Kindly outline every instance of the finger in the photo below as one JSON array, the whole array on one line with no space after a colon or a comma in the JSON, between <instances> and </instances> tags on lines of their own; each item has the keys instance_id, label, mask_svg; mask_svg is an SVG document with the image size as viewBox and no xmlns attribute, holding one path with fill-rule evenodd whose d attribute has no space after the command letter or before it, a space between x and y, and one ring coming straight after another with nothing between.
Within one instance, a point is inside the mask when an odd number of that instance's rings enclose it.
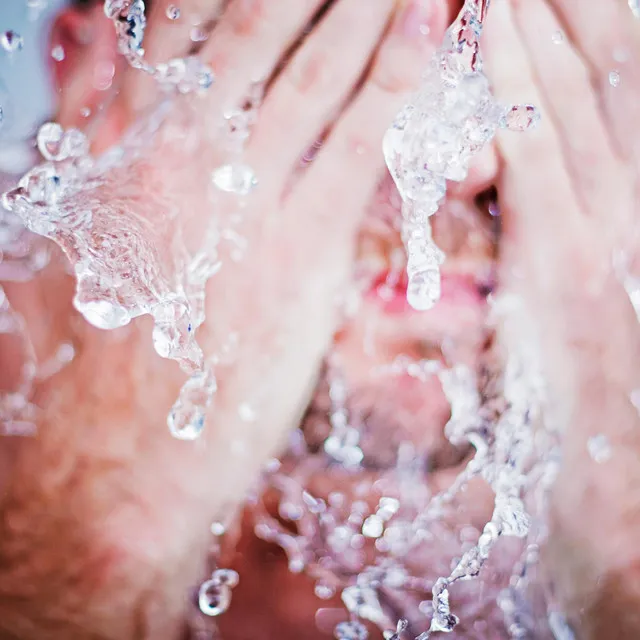
<instances>
[{"instance_id":1,"label":"finger","mask_svg":"<svg viewBox=\"0 0 640 640\"><path fill-rule=\"evenodd\" d=\"M584 59L589 64L595 86L601 96L602 105L608 116L609 128L621 154L628 158L640 159L640 24L633 18L627 0L599 0L587 3L576 0L549 0L550 4L558 13L568 35Z\"/></svg>"},{"instance_id":2,"label":"finger","mask_svg":"<svg viewBox=\"0 0 640 640\"><path fill-rule=\"evenodd\" d=\"M573 193L564 161L560 139L541 95L536 86L531 61L518 34L509 0L494 0L487 21L483 42L487 72L497 99L504 103L532 103L541 110L541 122L535 129L520 133L500 131L496 139L504 165L498 189L504 225L503 236L520 256L520 260L538 273L553 279L559 274L549 265L559 264L559 255L566 249L562 241L570 241L580 227L581 218ZM540 284L547 289L552 289L553 282Z\"/></svg>"},{"instance_id":3,"label":"finger","mask_svg":"<svg viewBox=\"0 0 640 640\"><path fill-rule=\"evenodd\" d=\"M324 4L324 0L243 0L232 2L207 41L201 55L212 67L217 81L210 93L210 107L215 114L236 106L247 94L251 85L268 79L284 55L302 33L318 9Z\"/></svg>"},{"instance_id":4,"label":"finger","mask_svg":"<svg viewBox=\"0 0 640 640\"><path fill-rule=\"evenodd\" d=\"M343 0L334 7L289 63L270 92L261 110L261 118L253 135L251 154L257 157L269 156L269 183L281 187L287 180L293 165L336 115L363 75L389 22L396 4L395 0L379 0L363 10L361 0Z\"/></svg>"},{"instance_id":5,"label":"finger","mask_svg":"<svg viewBox=\"0 0 640 640\"><path fill-rule=\"evenodd\" d=\"M382 142L384 134L399 109L407 98L407 93L417 87L424 57L434 50L442 38L447 10L445 2L433 2L429 36L423 36L420 29L406 24L416 4L410 6L397 18L409 27L403 31L399 21L381 47L368 77L361 91L340 118L317 158L293 190L291 199L304 203L310 215L285 220L283 224L300 225L307 231L303 237L309 238L309 256L324 250L335 251L336 243L348 241L355 233L361 221L361 215L374 192L384 169ZM322 202L318 202L318 194L322 194ZM327 208L327 201L336 204ZM318 238L327 238L327 242L321 242Z\"/></svg>"},{"instance_id":6,"label":"finger","mask_svg":"<svg viewBox=\"0 0 640 640\"><path fill-rule=\"evenodd\" d=\"M174 58L187 56L194 44L190 37L194 23L205 24L213 19L221 10L226 0L155 0L147 10L147 22L143 44L145 62L152 65L168 61ZM152 77L134 68L128 68L125 74L121 91L118 101L129 119L133 119L133 114L139 113L154 103L159 95L159 87ZM174 9L179 18L171 19L167 14L169 9Z\"/></svg>"},{"instance_id":7,"label":"finger","mask_svg":"<svg viewBox=\"0 0 640 640\"><path fill-rule=\"evenodd\" d=\"M565 37L559 42L554 42L553 34L561 32L561 26L556 16L545 0L531 0L514 3L514 15L520 39L527 51L548 116L558 134L568 173L573 183L574 191L582 210L593 216L609 216L612 202L612 194L623 194L629 183L626 168L616 155L590 80L589 71L570 42Z\"/></svg>"},{"instance_id":8,"label":"finger","mask_svg":"<svg viewBox=\"0 0 640 640\"><path fill-rule=\"evenodd\" d=\"M478 196L487 190L495 184L499 170L499 158L495 143L492 142L484 146L472 160L469 169L467 177L461 182L452 181L448 187L448 194L456 197L460 199L472 199Z\"/></svg>"},{"instance_id":9,"label":"finger","mask_svg":"<svg viewBox=\"0 0 640 640\"><path fill-rule=\"evenodd\" d=\"M204 33L219 16L228 0L154 0L148 10L147 29L144 45L145 51L145 58L151 63L165 62L173 58L182 57L190 53L197 43L196 33Z\"/></svg>"}]
</instances>

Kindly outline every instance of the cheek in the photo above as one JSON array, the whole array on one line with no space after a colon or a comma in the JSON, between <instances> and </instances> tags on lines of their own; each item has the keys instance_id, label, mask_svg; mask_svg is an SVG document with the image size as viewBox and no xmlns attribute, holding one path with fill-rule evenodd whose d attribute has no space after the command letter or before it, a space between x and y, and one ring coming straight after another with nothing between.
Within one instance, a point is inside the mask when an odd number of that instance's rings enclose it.
<instances>
[{"instance_id":1,"label":"cheek","mask_svg":"<svg viewBox=\"0 0 640 640\"><path fill-rule=\"evenodd\" d=\"M447 256L447 260L456 259L486 260L495 258L497 246L497 227L498 221L491 218L488 213L482 212L472 202L450 199L443 204L439 212L431 218L432 230L434 241Z\"/></svg>"}]
</instances>

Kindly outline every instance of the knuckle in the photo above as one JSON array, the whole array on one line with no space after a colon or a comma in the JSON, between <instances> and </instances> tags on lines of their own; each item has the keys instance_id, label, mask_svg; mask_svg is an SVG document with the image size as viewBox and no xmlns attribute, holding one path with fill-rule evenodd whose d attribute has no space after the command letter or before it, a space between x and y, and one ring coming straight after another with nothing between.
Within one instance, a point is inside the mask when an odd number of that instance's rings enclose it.
<instances>
[{"instance_id":1,"label":"knuckle","mask_svg":"<svg viewBox=\"0 0 640 640\"><path fill-rule=\"evenodd\" d=\"M233 7L230 17L231 27L236 34L242 36L250 36L256 33L264 19L267 6L266 0L240 0L231 6Z\"/></svg>"},{"instance_id":2,"label":"knuckle","mask_svg":"<svg viewBox=\"0 0 640 640\"><path fill-rule=\"evenodd\" d=\"M419 84L423 61L411 48L405 45L388 43L389 47L381 52L372 69L370 79L378 87L385 92L393 94L406 93L417 88Z\"/></svg>"},{"instance_id":3,"label":"knuckle","mask_svg":"<svg viewBox=\"0 0 640 640\"><path fill-rule=\"evenodd\" d=\"M287 67L285 73L290 84L298 94L305 95L320 92L327 86L330 75L330 68L326 53L317 50L307 53L302 53L295 57Z\"/></svg>"}]
</instances>

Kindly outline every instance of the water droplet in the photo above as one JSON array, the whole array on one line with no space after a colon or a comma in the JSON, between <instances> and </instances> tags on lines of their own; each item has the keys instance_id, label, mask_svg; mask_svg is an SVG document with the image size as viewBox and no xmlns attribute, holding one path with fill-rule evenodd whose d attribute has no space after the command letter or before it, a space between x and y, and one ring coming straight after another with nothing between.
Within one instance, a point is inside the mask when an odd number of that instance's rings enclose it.
<instances>
[{"instance_id":1,"label":"water droplet","mask_svg":"<svg viewBox=\"0 0 640 640\"><path fill-rule=\"evenodd\" d=\"M564 32L560 30L556 30L552 35L552 42L555 44L561 44L564 42L565 38Z\"/></svg>"},{"instance_id":2,"label":"water droplet","mask_svg":"<svg viewBox=\"0 0 640 640\"><path fill-rule=\"evenodd\" d=\"M618 87L621 81L620 73L616 70L612 70L609 74L609 84L614 88Z\"/></svg>"},{"instance_id":3,"label":"water droplet","mask_svg":"<svg viewBox=\"0 0 640 640\"><path fill-rule=\"evenodd\" d=\"M540 113L533 105L515 105L508 110L504 115L501 121L501 126L510 130L519 132L526 131L535 127L540 123Z\"/></svg>"},{"instance_id":4,"label":"water droplet","mask_svg":"<svg viewBox=\"0 0 640 640\"><path fill-rule=\"evenodd\" d=\"M169 20L178 20L180 17L181 13L179 7L176 6L172 4L170 4L169 6L168 4L166 11L166 15Z\"/></svg>"},{"instance_id":5,"label":"water droplet","mask_svg":"<svg viewBox=\"0 0 640 640\"><path fill-rule=\"evenodd\" d=\"M549 626L554 636L555 640L575 640L575 636L566 620L564 615L557 611L551 611L548 615L548 620Z\"/></svg>"},{"instance_id":6,"label":"water droplet","mask_svg":"<svg viewBox=\"0 0 640 640\"><path fill-rule=\"evenodd\" d=\"M395 632L389 630L383 632L383 636L384 640L400 640L402 634L408 627L408 621L405 619L400 619L397 624Z\"/></svg>"},{"instance_id":7,"label":"water droplet","mask_svg":"<svg viewBox=\"0 0 640 640\"><path fill-rule=\"evenodd\" d=\"M228 586L219 584L213 578L202 584L199 591L198 598L199 608L203 614L212 617L219 616L227 610L231 601L231 590Z\"/></svg>"},{"instance_id":8,"label":"water droplet","mask_svg":"<svg viewBox=\"0 0 640 640\"><path fill-rule=\"evenodd\" d=\"M82 301L80 297L76 296L74 300L74 306L80 311L87 321L96 327L103 329L114 329L124 326L129 323L131 319L126 310L121 307L106 300L94 300Z\"/></svg>"},{"instance_id":9,"label":"water droplet","mask_svg":"<svg viewBox=\"0 0 640 640\"><path fill-rule=\"evenodd\" d=\"M347 621L339 623L335 628L334 633L335 640L367 640L368 636L368 632L365 626L361 622L353 620L355 621Z\"/></svg>"},{"instance_id":10,"label":"water droplet","mask_svg":"<svg viewBox=\"0 0 640 640\"><path fill-rule=\"evenodd\" d=\"M603 434L599 434L590 438L587 443L588 452L591 457L596 463L601 464L606 462L612 457L612 449L608 438Z\"/></svg>"},{"instance_id":11,"label":"water droplet","mask_svg":"<svg viewBox=\"0 0 640 640\"><path fill-rule=\"evenodd\" d=\"M257 179L251 167L245 164L240 163L224 165L215 170L212 175L213 182L218 189L225 192L244 196L249 194L258 183Z\"/></svg>"},{"instance_id":12,"label":"water droplet","mask_svg":"<svg viewBox=\"0 0 640 640\"><path fill-rule=\"evenodd\" d=\"M204 427L207 409L217 388L216 380L211 369L206 370L195 374L183 385L178 398L174 404L168 416L168 426L173 436L182 440L195 440L200 436Z\"/></svg>"},{"instance_id":13,"label":"water droplet","mask_svg":"<svg viewBox=\"0 0 640 640\"><path fill-rule=\"evenodd\" d=\"M107 18L112 19L112 20L118 17L127 7L129 3L129 0L105 0L104 7L104 12Z\"/></svg>"},{"instance_id":14,"label":"water droplet","mask_svg":"<svg viewBox=\"0 0 640 640\"><path fill-rule=\"evenodd\" d=\"M628 51L622 47L618 47L614 49L613 56L614 61L618 63L623 64L629 61L630 56Z\"/></svg>"},{"instance_id":15,"label":"water droplet","mask_svg":"<svg viewBox=\"0 0 640 640\"><path fill-rule=\"evenodd\" d=\"M51 161L60 160L62 152L62 141L64 137L64 130L60 124L52 122L41 125L37 135L37 145L40 152L45 159Z\"/></svg>"},{"instance_id":16,"label":"water droplet","mask_svg":"<svg viewBox=\"0 0 640 640\"><path fill-rule=\"evenodd\" d=\"M224 568L217 569L212 573L211 582L220 586L227 586L231 588L235 587L239 582L239 574L235 570Z\"/></svg>"},{"instance_id":17,"label":"water droplet","mask_svg":"<svg viewBox=\"0 0 640 640\"><path fill-rule=\"evenodd\" d=\"M383 534L384 530L384 522L379 516L374 514L368 517L364 522L362 526L362 532L365 537L372 538L378 538Z\"/></svg>"},{"instance_id":18,"label":"water droplet","mask_svg":"<svg viewBox=\"0 0 640 640\"><path fill-rule=\"evenodd\" d=\"M60 62L64 60L65 58L65 53L64 49L61 45L57 45L52 48L51 55L52 57L55 61Z\"/></svg>"},{"instance_id":19,"label":"water droplet","mask_svg":"<svg viewBox=\"0 0 640 640\"><path fill-rule=\"evenodd\" d=\"M18 33L12 30L6 30L0 37L0 44L4 50L11 54L16 52L22 50L24 44L23 39Z\"/></svg>"},{"instance_id":20,"label":"water droplet","mask_svg":"<svg viewBox=\"0 0 640 640\"><path fill-rule=\"evenodd\" d=\"M322 582L318 582L314 588L314 592L317 597L323 600L327 600L332 598L335 594L335 589L331 586Z\"/></svg>"},{"instance_id":21,"label":"water droplet","mask_svg":"<svg viewBox=\"0 0 640 640\"><path fill-rule=\"evenodd\" d=\"M213 522L211 526L211 530L212 534L216 536L223 536L226 530L225 525L221 522L215 521L217 522Z\"/></svg>"},{"instance_id":22,"label":"water droplet","mask_svg":"<svg viewBox=\"0 0 640 640\"><path fill-rule=\"evenodd\" d=\"M190 34L190 39L194 42L205 42L208 38L208 34L202 27L196 26L191 29Z\"/></svg>"},{"instance_id":23,"label":"water droplet","mask_svg":"<svg viewBox=\"0 0 640 640\"><path fill-rule=\"evenodd\" d=\"M430 631L438 631L448 633L452 632L459 621L458 617L454 615L450 612L448 581L440 577L434 585L432 590L433 606L433 616L431 622Z\"/></svg>"},{"instance_id":24,"label":"water droplet","mask_svg":"<svg viewBox=\"0 0 640 640\"><path fill-rule=\"evenodd\" d=\"M238 410L239 417L245 422L255 422L257 415L255 410L249 403L245 402L239 405Z\"/></svg>"}]
</instances>

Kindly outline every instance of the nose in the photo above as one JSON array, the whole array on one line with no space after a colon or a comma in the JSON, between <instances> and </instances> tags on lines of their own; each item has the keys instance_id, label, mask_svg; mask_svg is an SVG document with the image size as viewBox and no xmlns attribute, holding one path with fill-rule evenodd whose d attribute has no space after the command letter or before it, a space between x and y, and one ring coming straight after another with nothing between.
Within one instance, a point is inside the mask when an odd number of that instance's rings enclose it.
<instances>
[{"instance_id":1,"label":"nose","mask_svg":"<svg viewBox=\"0 0 640 640\"><path fill-rule=\"evenodd\" d=\"M474 158L471 164L467 178L462 182L453 182L449 184L448 189L449 196L462 200L475 200L477 196L489 189L497 180L499 168L498 152L495 143L492 141L483 148Z\"/></svg>"},{"instance_id":2,"label":"nose","mask_svg":"<svg viewBox=\"0 0 640 640\"><path fill-rule=\"evenodd\" d=\"M495 260L500 220L494 215L497 211L492 205L495 200L493 186L496 182L498 170L498 157L495 149L492 145L486 147L476 158L470 169L468 177L461 183L450 183L446 199L439 210L431 219L434 241L445 253L450 264L452 259L466 259L488 261Z\"/></svg>"}]
</instances>

